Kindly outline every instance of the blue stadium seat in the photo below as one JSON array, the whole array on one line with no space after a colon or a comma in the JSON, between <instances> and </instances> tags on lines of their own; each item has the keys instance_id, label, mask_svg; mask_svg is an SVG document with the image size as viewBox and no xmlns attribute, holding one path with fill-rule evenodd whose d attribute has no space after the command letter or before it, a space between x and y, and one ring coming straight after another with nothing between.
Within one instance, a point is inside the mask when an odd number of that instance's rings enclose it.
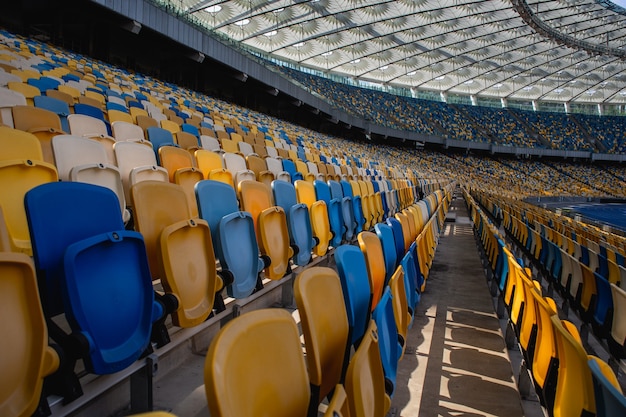
<instances>
[{"instance_id":1,"label":"blue stadium seat","mask_svg":"<svg viewBox=\"0 0 626 417\"><path fill-rule=\"evenodd\" d=\"M415 268L415 262L412 254L409 252L402 258L401 263L404 273L405 286L407 297L407 301L411 316L411 326L412 324L415 311L420 299L420 295L418 291L418 281L417 272Z\"/></svg>"},{"instance_id":2,"label":"blue stadium seat","mask_svg":"<svg viewBox=\"0 0 626 417\"><path fill-rule=\"evenodd\" d=\"M259 274L265 266L264 262L259 256L259 250L255 235L254 223L251 214L239 210L237 197L233 188L229 185L221 182L210 180L204 180L197 183L195 189L200 217L208 222L212 237L214 250L220 262L222 271L230 271L233 277L233 283L227 287L228 295L235 298L243 298L252 294L254 290L261 287Z\"/></svg>"},{"instance_id":3,"label":"blue stadium seat","mask_svg":"<svg viewBox=\"0 0 626 417\"><path fill-rule=\"evenodd\" d=\"M350 197L344 196L343 189L340 183L333 180L328 181L331 193L331 198L338 199L341 203L341 209L345 231L345 240L349 242L353 240L355 233L356 226L357 226L352 205L352 200Z\"/></svg>"},{"instance_id":4,"label":"blue stadium seat","mask_svg":"<svg viewBox=\"0 0 626 417\"><path fill-rule=\"evenodd\" d=\"M331 193L330 188L326 182L318 180L314 180L314 186L317 199L325 201L327 207L330 226L333 236L330 242L331 246L338 247L342 242L345 229L341 207L341 203L339 199L331 198Z\"/></svg>"},{"instance_id":5,"label":"blue stadium seat","mask_svg":"<svg viewBox=\"0 0 626 417\"><path fill-rule=\"evenodd\" d=\"M288 159L283 159L282 162L284 171L285 171L290 174L292 184L293 182L294 184L296 180L303 180L303 174L297 171L296 167L294 162Z\"/></svg>"},{"instance_id":6,"label":"blue stadium seat","mask_svg":"<svg viewBox=\"0 0 626 417\"><path fill-rule=\"evenodd\" d=\"M357 234L363 230L363 226L365 223L365 221L361 204L361 196L354 196L352 191L352 187L349 182L345 180L341 180L340 183L342 187L344 196L350 198L352 202L352 206L354 217L356 223L355 234Z\"/></svg>"},{"instance_id":7,"label":"blue stadium seat","mask_svg":"<svg viewBox=\"0 0 626 417\"><path fill-rule=\"evenodd\" d=\"M591 356L587 362L591 371L595 397L596 413L596 417L616 417L626 415L626 398L622 392L618 381L611 368L603 361L599 358Z\"/></svg>"},{"instance_id":8,"label":"blue stadium seat","mask_svg":"<svg viewBox=\"0 0 626 417\"><path fill-rule=\"evenodd\" d=\"M405 256L404 237L403 232L401 224L397 219L391 217L386 220L386 224L391 227L393 234L395 244L397 259L401 259Z\"/></svg>"},{"instance_id":9,"label":"blue stadium seat","mask_svg":"<svg viewBox=\"0 0 626 417\"><path fill-rule=\"evenodd\" d=\"M387 285L377 306L372 313L372 318L376 323L378 329L379 343L382 364L385 377L385 388L388 395L392 398L395 390L398 363L403 347L400 343L394 314L391 290Z\"/></svg>"},{"instance_id":10,"label":"blue stadium seat","mask_svg":"<svg viewBox=\"0 0 626 417\"><path fill-rule=\"evenodd\" d=\"M174 138L171 132L165 129L157 127L150 127L146 129L147 140L149 140L153 147L157 160L160 164L158 149L163 146L177 146L174 140Z\"/></svg>"},{"instance_id":11,"label":"blue stadium seat","mask_svg":"<svg viewBox=\"0 0 626 417\"><path fill-rule=\"evenodd\" d=\"M61 122L61 126L63 131L69 134L70 130L69 124L67 119L70 113L69 107L67 103L61 100L43 95L34 97L34 103L35 107L42 108L53 112L57 114Z\"/></svg>"},{"instance_id":12,"label":"blue stadium seat","mask_svg":"<svg viewBox=\"0 0 626 417\"><path fill-rule=\"evenodd\" d=\"M82 348L81 355L89 372L99 374L115 373L136 361L149 345L151 324L163 315L162 305L155 301L143 238L139 233L125 230L115 193L106 188L77 182L60 182L41 185L26 193L25 204L33 246L33 254L39 277L44 309L48 317L64 312L73 331L72 338L77 338Z\"/></svg>"},{"instance_id":13,"label":"blue stadium seat","mask_svg":"<svg viewBox=\"0 0 626 417\"><path fill-rule=\"evenodd\" d=\"M341 282L350 327L349 338L350 344L358 346L366 330L370 317L371 295L370 287L365 259L363 254L358 247L349 245L341 245L334 251L334 257Z\"/></svg>"},{"instance_id":14,"label":"blue stadium seat","mask_svg":"<svg viewBox=\"0 0 626 417\"><path fill-rule=\"evenodd\" d=\"M389 225L382 223L377 223L374 227L376 233L381 242L385 262L386 276L385 284L387 284L394 273L398 265L397 259L398 261L393 231Z\"/></svg>"},{"instance_id":15,"label":"blue stadium seat","mask_svg":"<svg viewBox=\"0 0 626 417\"><path fill-rule=\"evenodd\" d=\"M302 203L298 203L294 185L285 181L272 181L272 189L276 205L282 207L286 214L290 238L292 245L298 248L293 258L295 264L302 266L307 265L311 260L313 248L316 244L312 231L309 213L306 205Z\"/></svg>"}]
</instances>

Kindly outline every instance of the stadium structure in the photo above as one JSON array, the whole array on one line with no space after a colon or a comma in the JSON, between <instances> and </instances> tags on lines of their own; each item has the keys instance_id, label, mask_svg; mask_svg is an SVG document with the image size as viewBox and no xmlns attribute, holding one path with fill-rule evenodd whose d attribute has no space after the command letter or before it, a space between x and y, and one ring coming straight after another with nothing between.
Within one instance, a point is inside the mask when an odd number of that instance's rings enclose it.
<instances>
[{"instance_id":1,"label":"stadium structure","mask_svg":"<svg viewBox=\"0 0 626 417\"><path fill-rule=\"evenodd\" d=\"M3 5L0 23L0 266L1 351L0 416L343 416L453 415L520 416L608 416L625 414L626 296L626 9L607 0L199 0L25 0Z\"/></svg>"}]
</instances>

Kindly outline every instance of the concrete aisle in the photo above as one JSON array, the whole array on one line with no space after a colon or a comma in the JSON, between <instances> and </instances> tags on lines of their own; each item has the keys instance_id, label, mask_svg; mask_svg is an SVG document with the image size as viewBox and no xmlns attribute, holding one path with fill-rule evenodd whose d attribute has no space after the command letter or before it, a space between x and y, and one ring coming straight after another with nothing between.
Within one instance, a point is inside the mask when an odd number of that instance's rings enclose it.
<instances>
[{"instance_id":1,"label":"concrete aisle","mask_svg":"<svg viewBox=\"0 0 626 417\"><path fill-rule=\"evenodd\" d=\"M511 365L498 318L494 312L492 300L487 287L485 277L473 236L472 225L462 198L458 196L452 203L450 213L456 216L456 221L445 223L426 288L417 310L413 326L409 333L406 353L399 365L397 387L392 403L390 415L406 417L453 416L503 416L512 417L524 415L521 399L515 383Z\"/></svg>"}]
</instances>

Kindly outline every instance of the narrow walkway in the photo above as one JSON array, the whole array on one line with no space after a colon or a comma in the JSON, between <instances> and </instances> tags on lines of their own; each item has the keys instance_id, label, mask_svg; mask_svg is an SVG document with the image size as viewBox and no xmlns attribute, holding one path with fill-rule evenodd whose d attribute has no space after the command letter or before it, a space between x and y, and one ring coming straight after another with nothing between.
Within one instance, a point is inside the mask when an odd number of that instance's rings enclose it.
<instances>
[{"instance_id":1,"label":"narrow walkway","mask_svg":"<svg viewBox=\"0 0 626 417\"><path fill-rule=\"evenodd\" d=\"M503 416L512 417L525 415L498 318L495 313L474 239L472 225L462 198L458 196L452 203L449 217L457 216L455 221L445 223L438 248L422 299L417 311L413 327L409 333L406 354L399 364L397 388L392 404L391 415L404 417L457 416Z\"/></svg>"}]
</instances>

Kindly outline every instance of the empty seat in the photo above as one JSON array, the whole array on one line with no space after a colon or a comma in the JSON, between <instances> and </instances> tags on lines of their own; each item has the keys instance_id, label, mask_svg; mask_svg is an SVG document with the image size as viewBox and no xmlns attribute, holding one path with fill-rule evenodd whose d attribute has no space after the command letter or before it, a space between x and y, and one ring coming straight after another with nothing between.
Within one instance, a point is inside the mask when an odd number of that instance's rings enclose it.
<instances>
[{"instance_id":1,"label":"empty seat","mask_svg":"<svg viewBox=\"0 0 626 417\"><path fill-rule=\"evenodd\" d=\"M367 276L367 269L365 259L363 254L358 247L347 245L342 245L335 250L334 256L342 286L344 300L348 317L348 322L350 327L349 340L351 345L358 346L365 332L369 321L371 301L371 292Z\"/></svg>"},{"instance_id":2,"label":"empty seat","mask_svg":"<svg viewBox=\"0 0 626 417\"><path fill-rule=\"evenodd\" d=\"M269 257L265 270L265 277L275 280L282 278L286 273L291 272L289 261L295 252L290 245L290 240L285 212L283 207L273 205L271 190L265 184L255 181L244 181L239 184L240 200L242 209L250 213L254 221L257 240L261 254Z\"/></svg>"},{"instance_id":3,"label":"empty seat","mask_svg":"<svg viewBox=\"0 0 626 417\"><path fill-rule=\"evenodd\" d=\"M171 313L174 325L182 327L192 327L206 320L212 311L216 292L222 288L222 284L217 275L211 235L207 222L194 217L188 204L185 192L180 185L153 181L144 181L133 186L131 191L135 216L135 227L144 237L153 279L160 279L166 292L174 295L178 302L178 308Z\"/></svg>"},{"instance_id":4,"label":"empty seat","mask_svg":"<svg viewBox=\"0 0 626 417\"><path fill-rule=\"evenodd\" d=\"M315 180L313 183L315 190L316 198L325 202L327 207L328 213L329 224L331 228L332 236L330 243L331 246L336 247L340 245L343 239L344 235L346 229L344 225L341 203L340 199L331 198L331 192L330 188L326 182Z\"/></svg>"},{"instance_id":5,"label":"empty seat","mask_svg":"<svg viewBox=\"0 0 626 417\"><path fill-rule=\"evenodd\" d=\"M596 415L599 417L613 417L626 415L626 398L623 393L616 377L609 365L598 357L590 356L588 363L592 376L596 405Z\"/></svg>"},{"instance_id":6,"label":"empty seat","mask_svg":"<svg viewBox=\"0 0 626 417\"><path fill-rule=\"evenodd\" d=\"M305 270L297 276L294 285L294 294L300 317L306 348L309 380L311 385L311 403L309 414L317 415L317 408L320 401L329 394L336 385L343 380L349 357L348 322L341 284L339 277L334 270L324 267L313 267Z\"/></svg>"},{"instance_id":7,"label":"empty seat","mask_svg":"<svg viewBox=\"0 0 626 417\"><path fill-rule=\"evenodd\" d=\"M123 216L124 222L128 222L130 218L130 213L126 208L126 201L120 172L116 166L108 163L108 158L105 147L99 142L86 138L68 135L59 135L53 138L52 145L57 168L60 180L84 182L104 186L114 191L118 198L120 210Z\"/></svg>"},{"instance_id":8,"label":"empty seat","mask_svg":"<svg viewBox=\"0 0 626 417\"><path fill-rule=\"evenodd\" d=\"M204 375L206 395L210 414L215 417L233 417L267 415L274 417L283 417L306 416L309 405L310 395L306 366L302 353L298 327L288 311L280 309L261 309L241 315L225 325L211 343L205 361ZM262 352L273 352L265 356L261 359Z\"/></svg>"},{"instance_id":9,"label":"empty seat","mask_svg":"<svg viewBox=\"0 0 626 417\"><path fill-rule=\"evenodd\" d=\"M554 331L559 363L553 412L554 417L567 417L572 416L595 415L596 410L594 389L590 369L588 365L588 357L580 341L577 330L573 323L560 320L556 314L550 317Z\"/></svg>"},{"instance_id":10,"label":"empty seat","mask_svg":"<svg viewBox=\"0 0 626 417\"><path fill-rule=\"evenodd\" d=\"M259 258L259 251L255 236L254 223L251 215L247 212L239 211L238 202L234 189L229 185L221 182L210 180L203 180L196 184L196 195L200 217L208 222L211 232L215 253L219 260L223 271L230 271L233 277L233 283L227 287L227 291L230 296L236 298L243 298L248 296L261 284L258 275L265 266L264 262Z\"/></svg>"},{"instance_id":11,"label":"empty seat","mask_svg":"<svg viewBox=\"0 0 626 417\"><path fill-rule=\"evenodd\" d=\"M163 146L176 146L172 133L168 130L156 127L150 127L146 129L146 136L152 145L156 156L159 162L158 149Z\"/></svg>"},{"instance_id":12,"label":"empty seat","mask_svg":"<svg viewBox=\"0 0 626 417\"><path fill-rule=\"evenodd\" d=\"M45 109L53 112L58 115L61 123L61 129L65 132L70 132L70 127L68 123L68 117L70 113L69 107L67 103L58 99L46 96L36 96L34 99L34 106L40 108Z\"/></svg>"},{"instance_id":13,"label":"empty seat","mask_svg":"<svg viewBox=\"0 0 626 417\"><path fill-rule=\"evenodd\" d=\"M392 398L395 391L398 362L403 348L398 337L398 332L396 323L393 303L391 289L387 286L376 307L372 312L372 318L376 323L378 331L380 353L385 379L385 388L386 394Z\"/></svg>"},{"instance_id":14,"label":"empty seat","mask_svg":"<svg viewBox=\"0 0 626 417\"><path fill-rule=\"evenodd\" d=\"M340 183L331 179L328 182L330 189L332 199L339 199L341 206L341 213L345 230L345 240L349 242L354 238L356 226L356 222L352 205L352 197L344 196L342 187Z\"/></svg>"},{"instance_id":15,"label":"empty seat","mask_svg":"<svg viewBox=\"0 0 626 417\"><path fill-rule=\"evenodd\" d=\"M44 378L59 368L59 355L48 343L48 333L40 301L35 270L30 257L20 253L0 252L0 303L2 307L2 323L0 327L3 336L0 345L2 353L0 357L0 367L3 371L2 383L0 385L0 414L7 416L31 416L38 409L42 392ZM47 406L46 398L43 403Z\"/></svg>"},{"instance_id":16,"label":"empty seat","mask_svg":"<svg viewBox=\"0 0 626 417\"><path fill-rule=\"evenodd\" d=\"M381 297L386 283L386 275L384 257L381 243L378 237L373 232L360 232L357 238L360 248L364 255L366 262L369 281L372 298L371 303L371 310L373 311Z\"/></svg>"},{"instance_id":17,"label":"empty seat","mask_svg":"<svg viewBox=\"0 0 626 417\"><path fill-rule=\"evenodd\" d=\"M385 380L380 356L378 330L373 320L368 322L368 327L363 336L362 341L351 359L346 373L345 388L351 416L356 417L384 417L389 410L391 401L385 390Z\"/></svg>"},{"instance_id":18,"label":"empty seat","mask_svg":"<svg viewBox=\"0 0 626 417\"><path fill-rule=\"evenodd\" d=\"M43 307L48 318L64 312L73 332L72 336L55 340L62 345L81 346L80 354L88 371L97 374L110 374L125 368L137 359L149 345L152 323L163 315L162 306L155 301L143 238L138 232L125 231L116 194L106 188L90 184L67 182L57 182L40 185L26 194L25 203L33 246L33 255L41 283ZM54 335L64 331L56 328ZM49 325L58 326L50 319ZM79 359L70 357L69 361Z\"/></svg>"},{"instance_id":19,"label":"empty seat","mask_svg":"<svg viewBox=\"0 0 626 417\"><path fill-rule=\"evenodd\" d=\"M286 214L291 245L297 248L293 259L295 264L302 266L307 265L311 259L313 249L316 244L313 234L310 219L308 208L305 204L297 202L295 187L291 183L283 181L272 181L272 189L276 205L282 207Z\"/></svg>"},{"instance_id":20,"label":"empty seat","mask_svg":"<svg viewBox=\"0 0 626 417\"><path fill-rule=\"evenodd\" d=\"M27 159L15 159L11 160L0 160L0 195L0 205L3 211L12 250L32 254L27 220L24 205L24 195L31 189L39 185L50 182L56 182L58 178L56 168L52 165L42 161Z\"/></svg>"},{"instance_id":21,"label":"empty seat","mask_svg":"<svg viewBox=\"0 0 626 417\"><path fill-rule=\"evenodd\" d=\"M14 128L32 133L39 139L41 144L44 160L46 162L54 164L54 159L51 142L54 136L65 133L62 129L60 119L58 115L48 110L29 106L16 106L12 108Z\"/></svg>"},{"instance_id":22,"label":"empty seat","mask_svg":"<svg viewBox=\"0 0 626 417\"><path fill-rule=\"evenodd\" d=\"M374 228L377 235L380 241L384 260L386 275L386 284L394 273L398 265L398 261L392 227L385 223L377 223Z\"/></svg>"},{"instance_id":23,"label":"empty seat","mask_svg":"<svg viewBox=\"0 0 626 417\"><path fill-rule=\"evenodd\" d=\"M332 237L328 215L327 207L324 201L318 200L316 198L314 186L309 182L302 180L297 180L294 184L298 202L305 204L308 208L314 237L317 238L318 242L314 249L315 254L322 256L326 254Z\"/></svg>"}]
</instances>

